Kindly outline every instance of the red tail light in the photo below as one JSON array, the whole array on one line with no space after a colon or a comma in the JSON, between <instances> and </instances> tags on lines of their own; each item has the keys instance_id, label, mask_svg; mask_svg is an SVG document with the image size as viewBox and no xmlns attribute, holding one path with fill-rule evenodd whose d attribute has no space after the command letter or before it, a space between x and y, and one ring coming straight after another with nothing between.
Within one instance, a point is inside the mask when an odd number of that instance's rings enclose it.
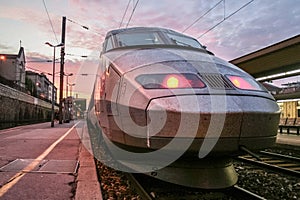
<instances>
[{"instance_id":1,"label":"red tail light","mask_svg":"<svg viewBox=\"0 0 300 200\"><path fill-rule=\"evenodd\" d=\"M167 89L186 88L201 88L205 87L205 85L200 79L197 75L193 74L144 74L137 77L136 80L139 83L146 89Z\"/></svg>"},{"instance_id":2,"label":"red tail light","mask_svg":"<svg viewBox=\"0 0 300 200\"><path fill-rule=\"evenodd\" d=\"M236 88L246 90L263 90L263 88L253 79L247 77L233 76L227 76L227 77Z\"/></svg>"}]
</instances>

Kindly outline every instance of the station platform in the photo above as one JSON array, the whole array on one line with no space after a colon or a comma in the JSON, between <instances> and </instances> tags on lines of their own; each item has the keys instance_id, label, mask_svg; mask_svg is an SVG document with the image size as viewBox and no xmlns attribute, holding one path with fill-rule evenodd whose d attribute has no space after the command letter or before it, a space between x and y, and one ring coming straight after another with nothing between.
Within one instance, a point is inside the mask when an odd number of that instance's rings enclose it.
<instances>
[{"instance_id":1,"label":"station platform","mask_svg":"<svg viewBox=\"0 0 300 200\"><path fill-rule=\"evenodd\" d=\"M277 144L282 144L294 146L299 146L300 148L300 136L295 134L282 134L278 133L276 141Z\"/></svg>"},{"instance_id":2,"label":"station platform","mask_svg":"<svg viewBox=\"0 0 300 200\"><path fill-rule=\"evenodd\" d=\"M22 126L4 130L0 130L0 199L10 200L17 199L67 199L84 200L89 199L98 200L102 200L102 196L100 186L97 175L95 163L93 155L89 151L90 147L88 135L83 135L84 122L79 121L77 122L65 123L61 124L55 123L55 127L50 127L50 122L32 125Z\"/></svg>"}]
</instances>

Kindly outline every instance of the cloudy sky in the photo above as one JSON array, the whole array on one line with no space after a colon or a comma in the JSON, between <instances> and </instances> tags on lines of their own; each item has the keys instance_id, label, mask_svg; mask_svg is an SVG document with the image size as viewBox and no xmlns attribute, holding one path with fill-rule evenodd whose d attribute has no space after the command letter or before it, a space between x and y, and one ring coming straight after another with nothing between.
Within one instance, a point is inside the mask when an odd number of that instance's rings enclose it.
<instances>
[{"instance_id":1,"label":"cloudy sky","mask_svg":"<svg viewBox=\"0 0 300 200\"><path fill-rule=\"evenodd\" d=\"M34 61L52 59L53 49L45 45L45 41L55 45L61 42L61 32L62 16L66 16L67 20L66 43L66 61L65 72L77 74L69 79L70 83L78 82L80 78L87 79L87 77L81 77L83 73L92 74L97 64L102 42L107 31L121 27L144 26L156 26L169 28L186 34L196 38L218 56L228 61L299 34L300 30L300 0L294 0L201 0L72 0L0 0L0 23L1 27L0 48L0 53L17 54L21 43L25 50L27 68L39 70L39 72L52 73L52 63L31 62ZM77 85L75 89L80 92L81 88ZM89 56L84 59L80 56ZM88 26L88 30L83 28Z\"/></svg>"}]
</instances>

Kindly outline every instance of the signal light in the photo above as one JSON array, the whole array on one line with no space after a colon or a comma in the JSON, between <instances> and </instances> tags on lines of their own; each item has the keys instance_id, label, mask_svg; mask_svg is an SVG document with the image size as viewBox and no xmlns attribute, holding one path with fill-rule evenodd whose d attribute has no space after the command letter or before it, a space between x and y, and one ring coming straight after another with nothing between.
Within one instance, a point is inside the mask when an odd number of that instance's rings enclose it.
<instances>
[{"instance_id":1,"label":"signal light","mask_svg":"<svg viewBox=\"0 0 300 200\"><path fill-rule=\"evenodd\" d=\"M184 74L147 74L139 75L136 79L136 81L142 85L145 89L164 89L195 88L203 88L206 86L205 85L200 79L197 75L193 74L186 73Z\"/></svg>"},{"instance_id":2,"label":"signal light","mask_svg":"<svg viewBox=\"0 0 300 200\"><path fill-rule=\"evenodd\" d=\"M233 76L227 76L227 77L236 88L244 90L263 90L263 89L256 81L252 79L247 77Z\"/></svg>"}]
</instances>

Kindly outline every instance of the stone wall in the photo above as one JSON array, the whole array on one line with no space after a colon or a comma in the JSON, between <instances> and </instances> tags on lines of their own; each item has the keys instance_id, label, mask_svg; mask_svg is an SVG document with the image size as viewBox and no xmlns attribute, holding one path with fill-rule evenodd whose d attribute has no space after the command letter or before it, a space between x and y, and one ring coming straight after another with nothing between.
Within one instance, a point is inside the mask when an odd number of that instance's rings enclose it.
<instances>
[{"instance_id":1,"label":"stone wall","mask_svg":"<svg viewBox=\"0 0 300 200\"><path fill-rule=\"evenodd\" d=\"M42 100L26 94L2 84L0 84L0 129L12 127L24 124L28 124L41 122L50 121L51 119L51 103L46 102ZM57 109L59 108L54 108Z\"/></svg>"}]
</instances>

